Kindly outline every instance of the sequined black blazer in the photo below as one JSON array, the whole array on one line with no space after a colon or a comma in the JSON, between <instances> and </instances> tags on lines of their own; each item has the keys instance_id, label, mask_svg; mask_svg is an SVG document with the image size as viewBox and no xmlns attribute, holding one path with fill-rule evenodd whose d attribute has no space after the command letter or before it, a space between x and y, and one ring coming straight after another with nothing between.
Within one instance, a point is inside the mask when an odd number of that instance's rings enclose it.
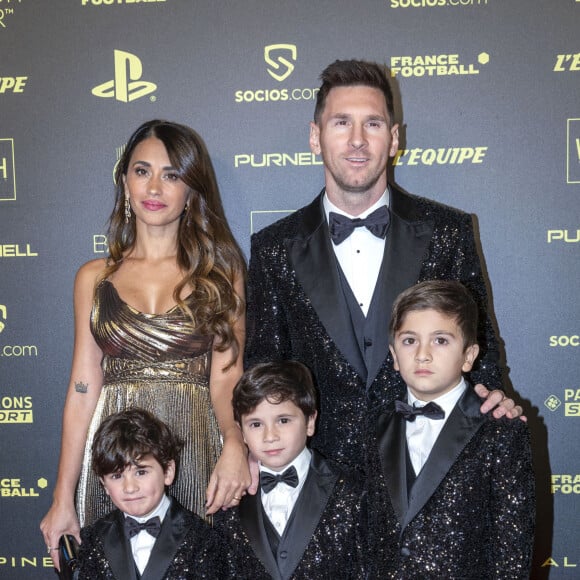
<instances>
[{"instance_id":1,"label":"sequined black blazer","mask_svg":"<svg viewBox=\"0 0 580 580\"><path fill-rule=\"evenodd\" d=\"M430 279L457 279L470 288L478 302L482 314L479 341L481 351L479 367L471 373L472 379L491 388L501 388L501 374L498 362L497 342L490 319L486 313L487 293L475 241L471 216L459 210L406 193L393 185L389 187L391 218L381 272L375 292L378 305L374 322L373 353L370 365L365 365L356 339L347 305L340 285L337 262L332 248L320 194L312 203L252 236L248 291L248 327L245 357L247 365L269 360L296 359L307 365L314 374L320 394L320 421L311 445L329 457L357 468L364 468L364 443L361 426L369 409L387 404L404 393L404 386L394 369L388 347L388 327L393 300L400 292L417 282Z\"/></svg>"},{"instance_id":2,"label":"sequined black blazer","mask_svg":"<svg viewBox=\"0 0 580 580\"><path fill-rule=\"evenodd\" d=\"M140 580L191 580L195 579L224 580L237 578L237 573L232 566L231 551L221 536L200 518L184 508L172 497L172 503L163 521L160 533L153 548L148 564ZM124 514L117 509L81 530L82 543L79 556L80 572L77 580L137 580L136 569L129 542L124 535L123 524Z\"/></svg>"},{"instance_id":3,"label":"sequined black blazer","mask_svg":"<svg viewBox=\"0 0 580 580\"><path fill-rule=\"evenodd\" d=\"M215 515L216 527L227 536L234 552L235 568L243 571L252 570L248 576L240 575L238 580L307 580L320 579L361 580L366 579L367 545L367 529L366 496L362 479L358 475L346 472L336 464L326 460L314 450L309 472L275 554L268 539L265 524L266 516L262 509L260 488L255 496L245 496L238 507Z\"/></svg>"},{"instance_id":4,"label":"sequined black blazer","mask_svg":"<svg viewBox=\"0 0 580 580\"><path fill-rule=\"evenodd\" d=\"M369 515L370 578L428 579L529 579L535 523L535 497L529 432L526 424L518 420L496 420L479 412L480 401L470 386L453 409L424 466L414 482L407 482L408 468L405 420L390 406L376 421L369 440L367 479Z\"/></svg>"}]
</instances>

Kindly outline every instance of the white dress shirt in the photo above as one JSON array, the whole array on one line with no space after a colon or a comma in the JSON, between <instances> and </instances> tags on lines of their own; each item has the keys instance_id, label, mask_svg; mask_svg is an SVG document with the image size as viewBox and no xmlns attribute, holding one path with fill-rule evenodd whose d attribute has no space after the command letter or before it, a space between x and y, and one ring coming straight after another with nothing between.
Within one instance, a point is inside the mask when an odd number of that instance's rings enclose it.
<instances>
[{"instance_id":1,"label":"white dress shirt","mask_svg":"<svg viewBox=\"0 0 580 580\"><path fill-rule=\"evenodd\" d=\"M278 483L268 494L261 490L261 499L266 514L281 537L306 479L310 465L311 457L311 452L305 447L301 453L289 464L277 471L272 470L260 465L260 471L264 471L275 475L281 473L291 466L295 467L298 477L298 485L294 488L282 482Z\"/></svg>"},{"instance_id":2,"label":"white dress shirt","mask_svg":"<svg viewBox=\"0 0 580 580\"><path fill-rule=\"evenodd\" d=\"M436 420L429 418L423 415L416 416L415 421L406 421L406 436L409 453L415 474L419 474L429 455L450 414L466 388L465 380L462 377L460 383L450 391L433 401L439 405L445 413L445 418ZM418 399L408 390L408 404L421 407L427 404L427 403Z\"/></svg>"},{"instance_id":3,"label":"white dress shirt","mask_svg":"<svg viewBox=\"0 0 580 580\"><path fill-rule=\"evenodd\" d=\"M378 277L384 254L385 240L374 235L365 227L357 227L348 238L338 245L332 244L336 256L351 289L365 316L368 312ZM374 205L358 216L352 216L337 207L330 201L325 193L323 199L323 203L327 221L329 224L329 215L331 211L348 217L352 219L356 217L363 219L380 207L388 204L388 195L386 190L383 195Z\"/></svg>"},{"instance_id":4,"label":"white dress shirt","mask_svg":"<svg viewBox=\"0 0 580 580\"><path fill-rule=\"evenodd\" d=\"M142 530L130 539L131 547L133 555L136 565L139 571L141 575L146 567L150 557L152 549L157 539L146 531ZM128 516L126 513L124 517L131 517L140 523L142 523L153 517L158 516L162 523L171 502L167 495L164 495L158 506L151 512L145 516L141 517Z\"/></svg>"}]
</instances>

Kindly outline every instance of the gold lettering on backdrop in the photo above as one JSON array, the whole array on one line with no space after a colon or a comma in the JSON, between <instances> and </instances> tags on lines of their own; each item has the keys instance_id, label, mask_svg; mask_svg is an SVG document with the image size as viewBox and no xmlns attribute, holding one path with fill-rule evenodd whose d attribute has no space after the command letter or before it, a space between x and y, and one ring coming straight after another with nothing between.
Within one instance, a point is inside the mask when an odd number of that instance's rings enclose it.
<instances>
[{"instance_id":1,"label":"gold lettering on backdrop","mask_svg":"<svg viewBox=\"0 0 580 580\"><path fill-rule=\"evenodd\" d=\"M558 54L556 58L556 63L553 70L555 72L576 71L580 71L580 53L576 53L574 54Z\"/></svg>"}]
</instances>

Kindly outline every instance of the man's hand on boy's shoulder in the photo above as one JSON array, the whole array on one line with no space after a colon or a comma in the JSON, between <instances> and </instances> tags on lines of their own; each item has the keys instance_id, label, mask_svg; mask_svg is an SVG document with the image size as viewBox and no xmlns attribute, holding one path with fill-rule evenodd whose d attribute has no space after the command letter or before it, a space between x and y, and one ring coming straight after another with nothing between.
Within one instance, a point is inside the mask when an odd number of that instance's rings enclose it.
<instances>
[{"instance_id":1,"label":"man's hand on boy's shoulder","mask_svg":"<svg viewBox=\"0 0 580 580\"><path fill-rule=\"evenodd\" d=\"M527 423L527 417L523 414L523 410L521 406L515 404L513 400L507 397L503 391L497 390L489 391L482 383L475 385L475 391L480 398L484 399L480 411L484 414L491 411L494 418L498 419L504 416L509 419L514 419L518 417L523 421Z\"/></svg>"}]
</instances>

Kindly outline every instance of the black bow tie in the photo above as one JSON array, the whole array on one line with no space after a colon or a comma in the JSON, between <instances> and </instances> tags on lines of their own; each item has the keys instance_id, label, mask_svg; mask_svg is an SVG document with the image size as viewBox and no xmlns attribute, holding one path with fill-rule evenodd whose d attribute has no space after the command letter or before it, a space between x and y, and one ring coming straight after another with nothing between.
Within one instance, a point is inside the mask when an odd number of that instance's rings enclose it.
<instances>
[{"instance_id":1,"label":"black bow tie","mask_svg":"<svg viewBox=\"0 0 580 580\"><path fill-rule=\"evenodd\" d=\"M274 474L263 471L260 472L260 485L264 492L268 493L274 489L278 483L282 482L292 487L297 487L299 480L295 467L291 466L281 474Z\"/></svg>"},{"instance_id":2,"label":"black bow tie","mask_svg":"<svg viewBox=\"0 0 580 580\"><path fill-rule=\"evenodd\" d=\"M412 406L400 400L395 400L395 410L402 415L405 420L413 422L419 414L431 419L439 420L445 418L445 413L441 407L434 402L430 402L422 407L418 407Z\"/></svg>"},{"instance_id":3,"label":"black bow tie","mask_svg":"<svg viewBox=\"0 0 580 580\"><path fill-rule=\"evenodd\" d=\"M130 539L142 531L148 532L151 536L156 537L160 534L161 522L160 518L156 516L142 523L140 523L132 517L125 517L124 527L126 536Z\"/></svg>"},{"instance_id":4,"label":"black bow tie","mask_svg":"<svg viewBox=\"0 0 580 580\"><path fill-rule=\"evenodd\" d=\"M337 245L341 243L358 227L365 227L374 235L380 238L385 238L388 228L390 220L389 208L385 204L370 214L365 218L352 218L333 212L329 212L329 227L332 240Z\"/></svg>"}]
</instances>

